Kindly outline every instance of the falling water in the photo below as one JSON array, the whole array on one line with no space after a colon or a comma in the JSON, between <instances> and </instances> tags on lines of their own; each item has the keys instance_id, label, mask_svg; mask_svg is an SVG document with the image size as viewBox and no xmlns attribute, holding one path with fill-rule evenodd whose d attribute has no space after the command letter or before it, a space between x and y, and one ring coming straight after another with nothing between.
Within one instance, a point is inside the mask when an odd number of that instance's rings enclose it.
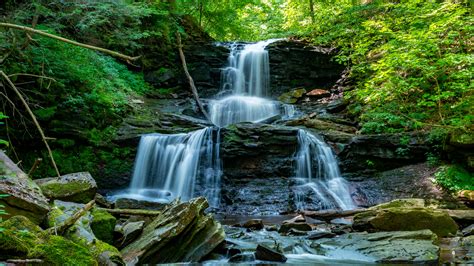
<instances>
[{"instance_id":1,"label":"falling water","mask_svg":"<svg viewBox=\"0 0 474 266\"><path fill-rule=\"evenodd\" d=\"M134 171L131 184L127 196L128 197L153 201L169 201L175 198L179 197L183 200L191 199L195 194L195 184L199 182L197 179L201 178L205 189L202 194L207 197L212 206L218 206L220 195L220 187L221 165L219 155L219 132L217 132L217 141L213 141L213 129L209 127L186 134L174 134L170 135L158 134L150 134L142 136L140 142L135 163Z\"/></svg>"},{"instance_id":2,"label":"falling water","mask_svg":"<svg viewBox=\"0 0 474 266\"><path fill-rule=\"evenodd\" d=\"M268 51L265 50L266 46L277 40L273 39L252 44L247 44L243 46L236 44L231 45L231 51L228 58L228 66L223 69L221 79L222 91L232 90L232 95L221 99L211 101L209 105L209 112L213 123L220 127L239 122L256 122L280 114L279 107L281 103L261 97L266 96L270 82L269 59Z\"/></svg>"},{"instance_id":3,"label":"falling water","mask_svg":"<svg viewBox=\"0 0 474 266\"><path fill-rule=\"evenodd\" d=\"M297 185L295 188L295 206L300 210L309 208L306 203L308 198L311 203L318 202L321 209L330 209L339 208L345 210L354 209L355 206L350 194L347 182L341 175L339 169L336 159L330 147L318 137L304 130L299 129L298 134L299 149L296 155L296 159L295 180ZM309 196L313 194L314 198Z\"/></svg>"}]
</instances>

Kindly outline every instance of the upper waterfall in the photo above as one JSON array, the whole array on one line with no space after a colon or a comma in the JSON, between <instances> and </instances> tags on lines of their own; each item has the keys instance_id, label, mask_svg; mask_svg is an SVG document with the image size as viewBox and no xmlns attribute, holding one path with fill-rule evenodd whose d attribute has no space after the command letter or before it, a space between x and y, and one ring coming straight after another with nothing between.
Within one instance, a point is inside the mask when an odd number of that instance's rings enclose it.
<instances>
[{"instance_id":1,"label":"upper waterfall","mask_svg":"<svg viewBox=\"0 0 474 266\"><path fill-rule=\"evenodd\" d=\"M269 56L266 46L280 39L273 39L250 44L240 45L235 43L230 46L230 51L228 59L228 65L222 69L221 80L221 87L222 91L231 91L232 95L224 98L210 101L209 106L209 112L213 123L220 127L239 122L255 122L280 114L280 103L262 97L266 96L269 88L270 80Z\"/></svg>"}]
</instances>

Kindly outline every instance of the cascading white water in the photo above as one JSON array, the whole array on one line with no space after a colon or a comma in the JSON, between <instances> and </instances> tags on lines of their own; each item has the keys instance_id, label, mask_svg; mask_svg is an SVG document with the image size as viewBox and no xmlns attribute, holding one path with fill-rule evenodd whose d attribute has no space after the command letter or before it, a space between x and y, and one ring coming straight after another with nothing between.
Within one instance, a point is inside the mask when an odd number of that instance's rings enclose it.
<instances>
[{"instance_id":1,"label":"cascading white water","mask_svg":"<svg viewBox=\"0 0 474 266\"><path fill-rule=\"evenodd\" d=\"M210 101L209 106L209 112L213 123L218 126L222 127L231 124L241 122L256 122L280 114L279 107L281 103L263 98L267 93L270 81L269 60L268 50L265 50L266 46L277 40L273 39L252 44L247 44L242 47L236 44L231 45L231 51L228 58L228 66L223 69L221 77L222 91L231 90L233 95L221 99Z\"/></svg>"},{"instance_id":2,"label":"cascading white water","mask_svg":"<svg viewBox=\"0 0 474 266\"><path fill-rule=\"evenodd\" d=\"M175 198L179 197L183 200L187 200L195 196L195 186L198 178L202 178L205 189L203 194L207 197L211 206L218 206L219 202L221 167L219 152L219 135L217 141L213 142L213 129L209 127L186 134L175 134L171 135L157 134L150 134L142 136L140 142L135 163L134 171L130 188L125 196L130 198L141 199L152 201L169 201ZM199 168L203 168L203 173L200 174Z\"/></svg>"},{"instance_id":3,"label":"cascading white water","mask_svg":"<svg viewBox=\"0 0 474 266\"><path fill-rule=\"evenodd\" d=\"M330 147L318 137L304 130L300 129L298 135L299 148L296 154L295 181L296 181L295 194L295 206L300 210L307 208L305 200L308 194L313 194L315 198L319 201L321 209L330 209L339 208L345 210L354 209L355 205L350 195L349 188L346 180L342 177L335 157Z\"/></svg>"}]
</instances>

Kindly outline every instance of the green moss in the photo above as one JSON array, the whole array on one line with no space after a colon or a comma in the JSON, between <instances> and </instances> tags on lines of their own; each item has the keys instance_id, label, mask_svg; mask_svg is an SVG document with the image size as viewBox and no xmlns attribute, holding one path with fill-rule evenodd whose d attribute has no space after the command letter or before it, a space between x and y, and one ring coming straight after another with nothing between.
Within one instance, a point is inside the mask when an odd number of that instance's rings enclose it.
<instances>
[{"instance_id":1,"label":"green moss","mask_svg":"<svg viewBox=\"0 0 474 266\"><path fill-rule=\"evenodd\" d=\"M44 260L44 264L57 265L97 265L97 263L93 258L91 252L86 248L70 241L60 236L51 235L43 230L23 216L15 216L0 224L0 227L6 228L0 234L0 259L23 258L38 258Z\"/></svg>"},{"instance_id":2,"label":"green moss","mask_svg":"<svg viewBox=\"0 0 474 266\"><path fill-rule=\"evenodd\" d=\"M98 239L103 241L111 245L113 241L113 234L116 223L116 218L104 210L99 210L95 208L91 211L92 217L91 227L94 234Z\"/></svg>"},{"instance_id":3,"label":"green moss","mask_svg":"<svg viewBox=\"0 0 474 266\"><path fill-rule=\"evenodd\" d=\"M444 188L450 191L469 190L474 190L474 175L463 168L459 165L447 165L439 168L435 175L435 182Z\"/></svg>"},{"instance_id":4,"label":"green moss","mask_svg":"<svg viewBox=\"0 0 474 266\"><path fill-rule=\"evenodd\" d=\"M105 256L111 259L110 260L118 265L124 265L124 264L121 253L114 247L102 241L98 240L96 240L90 247L91 251L95 258L100 259L104 254L108 254Z\"/></svg>"},{"instance_id":5,"label":"green moss","mask_svg":"<svg viewBox=\"0 0 474 266\"><path fill-rule=\"evenodd\" d=\"M85 247L77 244L60 236L56 236L52 235L52 236L47 237L46 241L36 246L30 251L29 256L32 257L39 257L44 258L45 264L60 265L99 265L96 261L91 255L90 251Z\"/></svg>"},{"instance_id":6,"label":"green moss","mask_svg":"<svg viewBox=\"0 0 474 266\"><path fill-rule=\"evenodd\" d=\"M55 206L54 206L48 214L47 221L48 228L49 227L53 227L57 225L57 223L65 219L62 217L64 214L64 212L59 208Z\"/></svg>"},{"instance_id":7,"label":"green moss","mask_svg":"<svg viewBox=\"0 0 474 266\"><path fill-rule=\"evenodd\" d=\"M40 186L43 192L43 194L49 198L56 199L66 199L70 201L82 203L86 203L90 201L95 196L95 191L89 192L90 184L85 182L75 181L70 182L64 183L48 182L41 185Z\"/></svg>"}]
</instances>

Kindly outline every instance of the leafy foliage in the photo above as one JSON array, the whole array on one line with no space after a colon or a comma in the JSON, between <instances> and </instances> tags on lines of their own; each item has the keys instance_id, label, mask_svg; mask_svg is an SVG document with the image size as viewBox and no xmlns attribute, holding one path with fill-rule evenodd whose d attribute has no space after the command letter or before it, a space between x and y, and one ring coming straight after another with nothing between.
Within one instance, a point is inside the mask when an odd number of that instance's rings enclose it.
<instances>
[{"instance_id":1,"label":"leafy foliage","mask_svg":"<svg viewBox=\"0 0 474 266\"><path fill-rule=\"evenodd\" d=\"M439 168L439 169L435 175L435 182L446 189L451 191L468 190L474 190L474 185L473 181L474 179L474 175L458 165L447 165Z\"/></svg>"}]
</instances>

